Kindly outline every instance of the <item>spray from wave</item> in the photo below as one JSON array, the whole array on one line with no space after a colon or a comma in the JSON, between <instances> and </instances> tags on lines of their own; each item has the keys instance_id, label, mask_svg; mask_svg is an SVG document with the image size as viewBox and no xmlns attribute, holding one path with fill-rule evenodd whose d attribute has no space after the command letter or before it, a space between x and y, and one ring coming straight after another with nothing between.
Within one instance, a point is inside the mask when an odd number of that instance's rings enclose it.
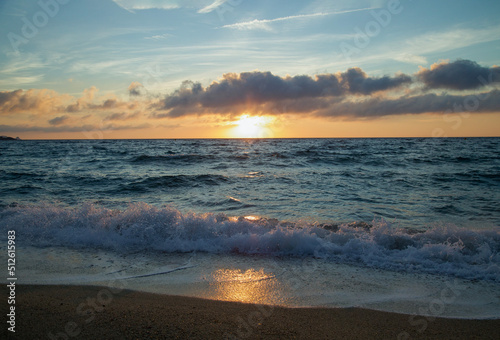
<instances>
[{"instance_id":1,"label":"spray from wave","mask_svg":"<svg viewBox=\"0 0 500 340\"><path fill-rule=\"evenodd\" d=\"M469 279L476 279L500 282L500 230L470 230L453 226L438 226L422 230L398 228L382 220L369 224L361 222L335 225L325 225L283 222L277 220L253 217L229 217L224 214L205 214L183 213L170 206L160 208L143 203L136 203L123 210L114 210L91 204L70 208L51 204L4 208L0 213L1 227L4 231L14 229L19 240L22 244L40 247L54 246L110 249L119 252L140 251L231 253L237 254L274 256L315 257L337 262L390 270L442 274Z\"/></svg>"}]
</instances>

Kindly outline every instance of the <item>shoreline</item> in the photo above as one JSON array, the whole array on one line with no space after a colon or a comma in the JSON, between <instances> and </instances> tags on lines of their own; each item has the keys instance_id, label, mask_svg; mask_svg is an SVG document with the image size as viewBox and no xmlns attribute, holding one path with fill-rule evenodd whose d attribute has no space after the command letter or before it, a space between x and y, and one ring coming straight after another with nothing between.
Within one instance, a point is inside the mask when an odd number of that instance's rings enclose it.
<instances>
[{"instance_id":1,"label":"shoreline","mask_svg":"<svg viewBox=\"0 0 500 340\"><path fill-rule=\"evenodd\" d=\"M92 338L115 339L156 338L223 339L366 339L421 339L425 338L452 339L500 339L500 319L458 319L415 316L357 308L293 308L211 300L181 296L165 295L107 287L76 285L18 285L16 289L16 333L10 333L6 322L2 328L3 338L58 339L81 339ZM7 302L8 289L4 284L2 294Z\"/></svg>"}]
</instances>

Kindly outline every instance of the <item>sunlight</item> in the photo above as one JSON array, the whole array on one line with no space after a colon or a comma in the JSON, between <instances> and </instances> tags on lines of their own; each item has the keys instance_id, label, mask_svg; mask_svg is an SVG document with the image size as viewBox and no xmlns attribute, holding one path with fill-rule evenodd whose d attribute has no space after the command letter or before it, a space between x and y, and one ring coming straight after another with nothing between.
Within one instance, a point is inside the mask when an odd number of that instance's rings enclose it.
<instances>
[{"instance_id":1,"label":"sunlight","mask_svg":"<svg viewBox=\"0 0 500 340\"><path fill-rule=\"evenodd\" d=\"M234 137L241 138L255 138L270 137L270 130L268 126L274 119L270 117L258 116L252 116L244 114L235 122L236 126L232 133Z\"/></svg>"},{"instance_id":2,"label":"sunlight","mask_svg":"<svg viewBox=\"0 0 500 340\"><path fill-rule=\"evenodd\" d=\"M280 289L281 285L273 273L265 272L262 268L258 270L251 268L244 271L240 269L222 269L216 270L213 274L212 288L214 289L212 298L225 301L235 301L247 303L274 304L278 304L282 302L282 297Z\"/></svg>"}]
</instances>

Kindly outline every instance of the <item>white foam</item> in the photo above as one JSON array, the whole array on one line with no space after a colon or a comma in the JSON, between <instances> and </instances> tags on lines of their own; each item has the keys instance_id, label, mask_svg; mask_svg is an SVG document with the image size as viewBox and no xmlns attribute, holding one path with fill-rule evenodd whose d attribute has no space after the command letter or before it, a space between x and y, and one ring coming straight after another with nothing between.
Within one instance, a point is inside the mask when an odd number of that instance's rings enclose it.
<instances>
[{"instance_id":1,"label":"white foam","mask_svg":"<svg viewBox=\"0 0 500 340\"><path fill-rule=\"evenodd\" d=\"M229 218L225 215L183 213L171 207L159 208L139 202L122 211L87 204L74 208L61 207L56 205L44 205L9 208L0 213L1 229L14 229L26 245L39 246L57 246L108 249L120 252L137 251L189 252L196 251L217 254L238 253L276 256L311 257L322 258L338 263L355 264L359 266L417 273L443 274L462 278L487 280L500 282L500 232L498 228L491 230L471 230L450 226L433 227L421 232L409 232L405 229L396 228L383 221L374 221L372 227L362 224L340 225L337 229L329 230L315 225L295 223L280 223L275 220L236 218Z\"/></svg>"},{"instance_id":2,"label":"white foam","mask_svg":"<svg viewBox=\"0 0 500 340\"><path fill-rule=\"evenodd\" d=\"M415 273L411 274L335 263L326 259L308 257L300 258L200 253L164 253L160 252L119 254L111 250L23 247L19 251L19 282L26 284L61 284L96 285L130 289L163 294L190 296L220 300L257 303L293 307L309 307L320 306L340 308L359 307L418 315L483 319L500 317L500 285L492 281L467 280L429 274ZM411 323L405 326L411 328Z\"/></svg>"}]
</instances>

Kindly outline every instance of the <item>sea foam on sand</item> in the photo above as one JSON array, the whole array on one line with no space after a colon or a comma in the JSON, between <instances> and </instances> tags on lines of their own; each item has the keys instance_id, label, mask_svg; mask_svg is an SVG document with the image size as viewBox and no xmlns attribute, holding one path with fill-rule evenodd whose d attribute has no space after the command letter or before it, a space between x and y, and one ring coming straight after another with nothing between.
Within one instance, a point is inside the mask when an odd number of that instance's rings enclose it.
<instances>
[{"instance_id":1,"label":"sea foam on sand","mask_svg":"<svg viewBox=\"0 0 500 340\"><path fill-rule=\"evenodd\" d=\"M163 294L188 296L220 300L298 307L356 307L418 315L484 319L500 317L500 287L495 282L463 279L422 273L405 273L337 263L321 259L307 258L273 257L253 255L192 253L142 253L117 254L107 250L70 249L59 247L49 248L22 247L18 253L18 266L19 280L25 284L101 285Z\"/></svg>"}]
</instances>

